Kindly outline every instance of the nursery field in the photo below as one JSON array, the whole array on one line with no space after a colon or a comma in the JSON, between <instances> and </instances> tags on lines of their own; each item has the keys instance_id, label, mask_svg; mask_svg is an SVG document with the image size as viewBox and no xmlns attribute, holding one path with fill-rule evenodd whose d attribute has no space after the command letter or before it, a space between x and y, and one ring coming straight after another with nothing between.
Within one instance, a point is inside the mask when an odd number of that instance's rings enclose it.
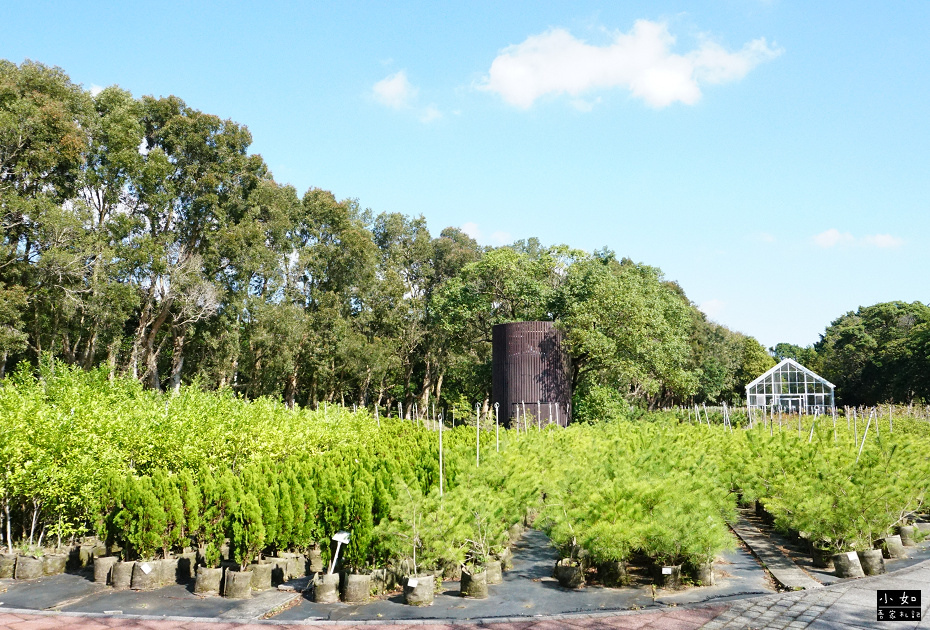
<instances>
[{"instance_id":1,"label":"nursery field","mask_svg":"<svg viewBox=\"0 0 930 630\"><path fill-rule=\"evenodd\" d=\"M192 552L196 563L209 568L235 563L243 571L269 556L314 555L325 567L331 562L337 531L350 534L335 568L358 575L397 566L403 574L480 574L490 563L507 563L508 548L525 523L547 532L564 557L557 570L564 585L575 586L588 579L615 586L627 582L626 564L634 559L654 565L658 584L709 581L713 557L736 543L728 526L739 503L763 505L780 529L798 532L823 553L866 550L922 512L930 476L928 423L885 408L841 416L732 417L699 422L687 411L647 414L634 420L550 428L496 429L492 420L441 430L435 421L392 418L336 407L294 411L270 400L245 401L225 393L206 393L190 386L174 396L148 391L132 380L108 380L105 373L50 364L37 376L19 370L0 385L0 531L7 556L38 557L95 537L121 561L152 561Z\"/></svg>"}]
</instances>

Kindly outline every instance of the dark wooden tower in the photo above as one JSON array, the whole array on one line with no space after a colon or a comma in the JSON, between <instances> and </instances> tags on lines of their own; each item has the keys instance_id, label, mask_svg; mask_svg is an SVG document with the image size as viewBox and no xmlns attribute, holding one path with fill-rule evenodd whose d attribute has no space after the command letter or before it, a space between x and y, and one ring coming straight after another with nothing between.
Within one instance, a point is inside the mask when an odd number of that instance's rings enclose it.
<instances>
[{"instance_id":1,"label":"dark wooden tower","mask_svg":"<svg viewBox=\"0 0 930 630\"><path fill-rule=\"evenodd\" d=\"M571 382L569 359L563 347L561 333L549 321L532 321L502 324L494 326L492 332L492 403L499 403L500 420L509 426L512 418L517 417L518 411L522 423L523 409L535 419L540 419L543 424L557 421L563 426L567 426L571 416Z\"/></svg>"}]
</instances>

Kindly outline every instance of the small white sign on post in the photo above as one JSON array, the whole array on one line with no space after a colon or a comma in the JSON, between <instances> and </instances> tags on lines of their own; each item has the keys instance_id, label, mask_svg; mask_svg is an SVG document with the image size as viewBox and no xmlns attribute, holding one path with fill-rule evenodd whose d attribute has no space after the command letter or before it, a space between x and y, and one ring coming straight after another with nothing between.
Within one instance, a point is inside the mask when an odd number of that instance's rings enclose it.
<instances>
[{"instance_id":1,"label":"small white sign on post","mask_svg":"<svg viewBox=\"0 0 930 630\"><path fill-rule=\"evenodd\" d=\"M671 575L672 573L672 568L670 567L662 567L662 574L665 575Z\"/></svg>"},{"instance_id":2,"label":"small white sign on post","mask_svg":"<svg viewBox=\"0 0 930 630\"><path fill-rule=\"evenodd\" d=\"M329 569L329 574L333 574L336 561L337 561L340 549L343 544L348 544L350 537L350 532L340 531L332 537L332 540L337 542L337 547Z\"/></svg>"}]
</instances>

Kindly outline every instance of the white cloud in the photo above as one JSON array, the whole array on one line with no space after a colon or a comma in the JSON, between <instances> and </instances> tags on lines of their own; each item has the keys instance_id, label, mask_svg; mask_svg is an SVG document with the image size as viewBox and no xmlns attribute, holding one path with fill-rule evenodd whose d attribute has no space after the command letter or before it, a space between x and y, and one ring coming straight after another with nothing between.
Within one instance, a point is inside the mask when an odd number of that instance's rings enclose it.
<instances>
[{"instance_id":1,"label":"white cloud","mask_svg":"<svg viewBox=\"0 0 930 630\"><path fill-rule=\"evenodd\" d=\"M493 245L502 246L511 243L513 239L509 232L502 231L494 231L489 237L489 242Z\"/></svg>"},{"instance_id":2,"label":"white cloud","mask_svg":"<svg viewBox=\"0 0 930 630\"><path fill-rule=\"evenodd\" d=\"M701 303L698 307L708 318L713 319L717 318L725 309L725 302L718 299L711 299Z\"/></svg>"},{"instance_id":3,"label":"white cloud","mask_svg":"<svg viewBox=\"0 0 930 630\"><path fill-rule=\"evenodd\" d=\"M460 230L472 238L476 240L481 236L481 232L477 223L471 222L466 222L460 226Z\"/></svg>"},{"instance_id":4,"label":"white cloud","mask_svg":"<svg viewBox=\"0 0 930 630\"><path fill-rule=\"evenodd\" d=\"M638 19L630 33L615 33L612 43L605 46L590 45L574 37L566 29L554 28L503 49L492 63L488 75L478 88L497 93L508 103L519 108L527 109L539 98L548 94L567 94L576 98L592 89L624 88L653 107L665 107L677 101L693 105L701 96L700 83L721 83L741 79L758 64L778 56L783 50L768 44L764 38L755 39L736 52L727 51L720 45L705 39L699 47L683 55L672 53L670 49L676 41L664 23Z\"/></svg>"},{"instance_id":5,"label":"white cloud","mask_svg":"<svg viewBox=\"0 0 930 630\"><path fill-rule=\"evenodd\" d=\"M412 100L416 97L418 90L409 81L404 70L402 70L375 83L372 89L375 98L382 104L395 109L401 109L409 106Z\"/></svg>"},{"instance_id":6,"label":"white cloud","mask_svg":"<svg viewBox=\"0 0 930 630\"><path fill-rule=\"evenodd\" d=\"M89 91L92 97L95 97L102 92L104 88L100 86L95 84L91 84Z\"/></svg>"},{"instance_id":7,"label":"white cloud","mask_svg":"<svg viewBox=\"0 0 930 630\"><path fill-rule=\"evenodd\" d=\"M435 105L428 105L424 110L420 117L420 121L424 123L429 123L435 120L442 118L442 114Z\"/></svg>"},{"instance_id":8,"label":"white cloud","mask_svg":"<svg viewBox=\"0 0 930 630\"><path fill-rule=\"evenodd\" d=\"M841 232L835 228L831 228L813 237L815 244L823 248L830 248L842 244L850 244L855 242L855 238L849 232Z\"/></svg>"},{"instance_id":9,"label":"white cloud","mask_svg":"<svg viewBox=\"0 0 930 630\"><path fill-rule=\"evenodd\" d=\"M888 234L880 234L868 235L858 238L847 232L841 232L835 228L831 228L813 237L814 243L820 247L825 248L831 248L838 245L855 245L867 247L882 248L895 248L904 244L904 239Z\"/></svg>"},{"instance_id":10,"label":"white cloud","mask_svg":"<svg viewBox=\"0 0 930 630\"><path fill-rule=\"evenodd\" d=\"M496 246L506 245L513 241L512 237L509 232L501 231L494 231L489 235L485 235L478 224L473 222L466 222L459 227L466 234L480 243Z\"/></svg>"},{"instance_id":11,"label":"white cloud","mask_svg":"<svg viewBox=\"0 0 930 630\"><path fill-rule=\"evenodd\" d=\"M877 234L864 237L863 242L868 245L880 248L894 248L903 245L904 239L887 234Z\"/></svg>"}]
</instances>

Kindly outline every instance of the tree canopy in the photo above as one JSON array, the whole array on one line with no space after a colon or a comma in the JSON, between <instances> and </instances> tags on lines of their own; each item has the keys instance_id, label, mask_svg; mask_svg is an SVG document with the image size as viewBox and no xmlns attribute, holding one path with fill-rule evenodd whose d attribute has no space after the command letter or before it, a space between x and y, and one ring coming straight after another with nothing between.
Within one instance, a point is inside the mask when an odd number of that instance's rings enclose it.
<instances>
[{"instance_id":1,"label":"tree canopy","mask_svg":"<svg viewBox=\"0 0 930 630\"><path fill-rule=\"evenodd\" d=\"M499 247L484 247L456 227L432 234L424 217L375 212L315 187L302 194L275 179L260 155L250 152L251 134L244 125L196 110L177 97L134 96L115 86L91 95L59 69L34 62L0 62L0 374L19 361L37 364L45 354L87 369L105 365L111 375L127 374L155 389L177 389L183 382L314 407L328 402L409 409L489 400L492 326L519 320L554 320L571 354L576 397L592 396L592 403L649 406L740 399L744 385L775 361L755 339L710 321L660 269L603 250L590 253L563 244L546 246L534 238ZM909 401L927 397L930 306L892 303L863 308L834 321L816 347L806 349L782 343L771 351L775 357L794 356L834 381L847 401Z\"/></svg>"}]
</instances>

